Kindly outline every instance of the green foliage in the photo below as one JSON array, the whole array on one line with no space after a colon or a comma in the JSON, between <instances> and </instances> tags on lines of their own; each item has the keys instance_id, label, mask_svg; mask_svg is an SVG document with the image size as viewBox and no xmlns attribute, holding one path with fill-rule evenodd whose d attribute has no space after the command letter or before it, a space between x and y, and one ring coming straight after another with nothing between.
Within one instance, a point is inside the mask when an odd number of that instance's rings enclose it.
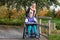
<instances>
[{"instance_id":1,"label":"green foliage","mask_svg":"<svg viewBox=\"0 0 60 40\"><path fill-rule=\"evenodd\" d=\"M13 19L3 18L1 19L0 17L0 26L1 24L8 25L23 25L24 21L24 19Z\"/></svg>"},{"instance_id":2,"label":"green foliage","mask_svg":"<svg viewBox=\"0 0 60 40\"><path fill-rule=\"evenodd\" d=\"M24 14L25 16L24 12L23 14L21 13L25 11L19 12L17 13L16 11L12 12L14 11L10 11L11 13L11 19L9 19L10 14L8 13L9 11L5 9L0 9L0 16L1 14L0 19L0 24L17 24L21 25L22 24L24 20ZM30 6L31 2L34 1L36 2L37 6L37 10L42 8L44 6L49 7L50 5L50 3L54 2L52 3L56 3L56 1L54 0L48 1L50 0L19 0L21 1L15 0L5 0L1 2L1 0L0 1L0 5L6 4L7 2L8 6L9 6L8 2L9 4L9 1L13 2L13 3L10 3L14 5L14 3L15 2L19 3L18 4L18 6L23 6L25 10L26 5L29 6ZM50 10L47 15L48 16L54 17L57 16L53 13L55 12L50 12ZM2 20L1 18L2 16ZM4 8L4 7L3 6L3 8ZM21 11L21 10L20 9L20 11ZM6 12L5 13L5 11L6 11ZM20 16L20 14L21 14L21 15ZM14 20L14 18L15 18L15 19Z\"/></svg>"},{"instance_id":3,"label":"green foliage","mask_svg":"<svg viewBox=\"0 0 60 40\"><path fill-rule=\"evenodd\" d=\"M56 26L57 30L60 30L60 24L57 24Z\"/></svg>"},{"instance_id":4,"label":"green foliage","mask_svg":"<svg viewBox=\"0 0 60 40\"><path fill-rule=\"evenodd\" d=\"M0 18L0 24L9 24L9 19L7 18Z\"/></svg>"},{"instance_id":5,"label":"green foliage","mask_svg":"<svg viewBox=\"0 0 60 40\"><path fill-rule=\"evenodd\" d=\"M24 20L25 10L22 9L18 11L16 10L11 9L13 10L7 10L4 6L0 6L0 24L13 25L23 25L24 21L23 23ZM10 14L11 14L11 15L10 16Z\"/></svg>"},{"instance_id":6,"label":"green foliage","mask_svg":"<svg viewBox=\"0 0 60 40\"><path fill-rule=\"evenodd\" d=\"M56 23L56 27L59 31L60 29L60 19L58 18L52 18L52 22Z\"/></svg>"},{"instance_id":7,"label":"green foliage","mask_svg":"<svg viewBox=\"0 0 60 40\"><path fill-rule=\"evenodd\" d=\"M13 6L15 2L16 3L18 4L16 5L20 7L21 5L24 6L25 9L27 4L29 7L30 5L32 2L32 1L36 2L37 6L37 9L41 8L40 9L45 6L48 8L49 8L50 4L51 6L53 2L54 4L58 5L56 4L60 5L57 1L58 0L2 0L4 1L0 0L0 5L4 5L3 4L5 5L7 2L8 5L6 6L10 6L10 4L13 4Z\"/></svg>"},{"instance_id":8,"label":"green foliage","mask_svg":"<svg viewBox=\"0 0 60 40\"><path fill-rule=\"evenodd\" d=\"M60 34L51 34L50 36L49 34L49 39L47 40L60 40Z\"/></svg>"},{"instance_id":9,"label":"green foliage","mask_svg":"<svg viewBox=\"0 0 60 40\"><path fill-rule=\"evenodd\" d=\"M53 18L57 16L56 15L54 11L48 11L48 14L47 12L46 16L53 17Z\"/></svg>"},{"instance_id":10,"label":"green foliage","mask_svg":"<svg viewBox=\"0 0 60 40\"><path fill-rule=\"evenodd\" d=\"M10 19L9 24L10 25L23 25L24 21L23 23L23 19Z\"/></svg>"},{"instance_id":11,"label":"green foliage","mask_svg":"<svg viewBox=\"0 0 60 40\"><path fill-rule=\"evenodd\" d=\"M49 0L52 2L57 5L58 4L59 4L57 0Z\"/></svg>"}]
</instances>

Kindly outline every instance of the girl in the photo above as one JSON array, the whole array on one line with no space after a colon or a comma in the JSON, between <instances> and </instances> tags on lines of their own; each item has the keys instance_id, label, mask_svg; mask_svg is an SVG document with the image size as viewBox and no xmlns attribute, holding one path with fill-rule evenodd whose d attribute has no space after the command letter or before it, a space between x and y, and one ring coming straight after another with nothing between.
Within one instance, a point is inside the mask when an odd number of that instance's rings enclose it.
<instances>
[{"instance_id":1,"label":"girl","mask_svg":"<svg viewBox=\"0 0 60 40\"><path fill-rule=\"evenodd\" d=\"M33 11L34 14L32 15L36 16L36 3L33 1L31 5L27 10L26 12L26 16L27 18L30 10Z\"/></svg>"},{"instance_id":2,"label":"girl","mask_svg":"<svg viewBox=\"0 0 60 40\"><path fill-rule=\"evenodd\" d=\"M34 11L30 10L29 15L30 16L25 19L25 23L37 23L37 19L33 16L33 12ZM30 37L31 29L33 32L34 33L37 35L37 27L36 29L37 25L34 25L30 24L29 26L28 24L28 31L27 29L28 33L28 36L26 37Z\"/></svg>"}]
</instances>

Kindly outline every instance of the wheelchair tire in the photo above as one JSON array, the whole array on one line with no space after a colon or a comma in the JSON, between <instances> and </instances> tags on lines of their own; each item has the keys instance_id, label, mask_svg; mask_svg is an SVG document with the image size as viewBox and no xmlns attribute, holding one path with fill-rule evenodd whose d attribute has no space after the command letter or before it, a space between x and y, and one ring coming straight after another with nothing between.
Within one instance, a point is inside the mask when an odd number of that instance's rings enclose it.
<instances>
[{"instance_id":1,"label":"wheelchair tire","mask_svg":"<svg viewBox=\"0 0 60 40\"><path fill-rule=\"evenodd\" d=\"M25 39L25 29L24 27L23 34L23 39Z\"/></svg>"}]
</instances>

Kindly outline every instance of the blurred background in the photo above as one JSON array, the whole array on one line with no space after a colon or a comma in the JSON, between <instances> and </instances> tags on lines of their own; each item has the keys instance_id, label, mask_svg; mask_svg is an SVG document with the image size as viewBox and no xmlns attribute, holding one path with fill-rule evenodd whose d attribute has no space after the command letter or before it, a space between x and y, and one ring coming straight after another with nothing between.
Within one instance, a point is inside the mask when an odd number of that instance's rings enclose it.
<instances>
[{"instance_id":1,"label":"blurred background","mask_svg":"<svg viewBox=\"0 0 60 40\"><path fill-rule=\"evenodd\" d=\"M36 15L39 16L47 16L52 17L52 22L55 23L56 23L57 30L58 29L60 29L59 25L60 27L60 0L0 0L0 24L3 25L1 24L6 25L21 25L19 26L23 25L24 21L24 17L26 13L26 9L31 5L32 1L36 2L36 8L37 12Z\"/></svg>"},{"instance_id":2,"label":"blurred background","mask_svg":"<svg viewBox=\"0 0 60 40\"><path fill-rule=\"evenodd\" d=\"M24 21L24 17L26 13L26 9L31 5L32 1L36 2L36 8L37 12L36 15L39 16L47 16L52 17L52 22L55 23L56 23L57 30L58 29L60 29L59 25L60 27L60 0L0 0L0 24L3 25L1 24L6 25L21 25L19 26L23 25Z\"/></svg>"},{"instance_id":3,"label":"blurred background","mask_svg":"<svg viewBox=\"0 0 60 40\"><path fill-rule=\"evenodd\" d=\"M53 30L52 28L52 33L55 33L53 35L49 36L51 38L48 40L53 40L51 39L55 40L59 40L60 38L59 34L60 36L60 0L0 0L0 25L16 25L23 26L24 22L24 17L26 14L26 9L31 5L32 1L36 2L36 8L37 12L36 15L39 16L45 16L52 17L52 21L51 19L52 23L51 24L55 23L56 26L54 27L57 29ZM57 35L54 35L57 33L58 34L58 38ZM46 20L44 21L43 19L43 22L46 22ZM42 33L44 31L43 29ZM52 39L55 38L57 39ZM53 29L53 26L52 27Z\"/></svg>"},{"instance_id":4,"label":"blurred background","mask_svg":"<svg viewBox=\"0 0 60 40\"><path fill-rule=\"evenodd\" d=\"M49 16L54 18L54 20L56 20L60 19L60 0L0 0L0 24L4 24L11 25L9 24L15 25L13 24L17 25L21 25L22 24L24 20L24 16L26 13L26 9L30 6L32 1L35 1L37 5L36 4L37 8L36 6L37 10L37 16ZM57 23L57 22L56 21L56 23Z\"/></svg>"}]
</instances>

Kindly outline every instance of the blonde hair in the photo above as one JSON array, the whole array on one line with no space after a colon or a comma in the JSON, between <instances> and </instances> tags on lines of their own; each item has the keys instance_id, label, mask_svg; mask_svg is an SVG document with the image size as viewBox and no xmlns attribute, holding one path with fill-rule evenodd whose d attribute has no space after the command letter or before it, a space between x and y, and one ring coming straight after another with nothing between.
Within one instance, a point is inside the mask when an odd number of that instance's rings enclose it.
<instances>
[{"instance_id":1,"label":"blonde hair","mask_svg":"<svg viewBox=\"0 0 60 40\"><path fill-rule=\"evenodd\" d=\"M33 0L31 4L31 5L34 4L36 4Z\"/></svg>"}]
</instances>

